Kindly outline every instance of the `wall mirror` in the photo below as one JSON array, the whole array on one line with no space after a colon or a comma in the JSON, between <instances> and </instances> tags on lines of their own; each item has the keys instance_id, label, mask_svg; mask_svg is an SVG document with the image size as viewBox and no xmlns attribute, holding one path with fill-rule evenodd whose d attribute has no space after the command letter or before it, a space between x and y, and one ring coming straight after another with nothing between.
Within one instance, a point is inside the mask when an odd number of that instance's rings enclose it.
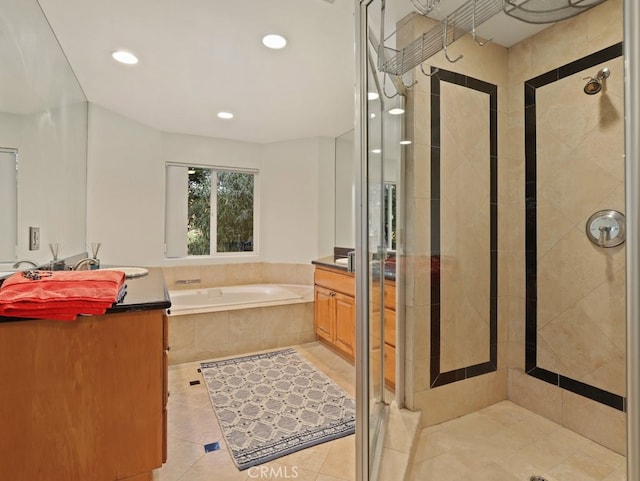
<instances>
[{"instance_id":1,"label":"wall mirror","mask_svg":"<svg viewBox=\"0 0 640 481\"><path fill-rule=\"evenodd\" d=\"M335 238L334 247L354 248L355 244L355 173L354 152L354 131L350 130L335 139ZM382 196L385 215L385 229L387 233L386 238L389 242L385 249L393 252L396 248L396 239L397 207L396 203L397 191L397 181L399 177L401 152L400 145L395 145L392 141L385 143L384 186L384 192ZM402 128L401 117L391 116L389 124L389 136L398 135Z\"/></svg>"},{"instance_id":2,"label":"wall mirror","mask_svg":"<svg viewBox=\"0 0 640 481\"><path fill-rule=\"evenodd\" d=\"M350 130L335 139L335 246L352 249L355 248L355 174L354 151L354 131Z\"/></svg>"},{"instance_id":3,"label":"wall mirror","mask_svg":"<svg viewBox=\"0 0 640 481\"><path fill-rule=\"evenodd\" d=\"M0 16L0 63L0 146L4 152L15 152L13 167L6 165L7 172L18 172L10 178L15 184L15 195L3 197L3 209L12 212L7 219L14 229L3 228L2 254L0 263L11 264L18 259L29 259L40 264L51 260L48 243L59 243L60 257L66 257L86 250L86 170L87 148L87 100L58 42L36 0L3 0ZM29 250L29 226L40 227L40 249ZM14 239L7 239L6 232L15 232ZM3 182L9 182L9 178L3 175Z\"/></svg>"}]
</instances>

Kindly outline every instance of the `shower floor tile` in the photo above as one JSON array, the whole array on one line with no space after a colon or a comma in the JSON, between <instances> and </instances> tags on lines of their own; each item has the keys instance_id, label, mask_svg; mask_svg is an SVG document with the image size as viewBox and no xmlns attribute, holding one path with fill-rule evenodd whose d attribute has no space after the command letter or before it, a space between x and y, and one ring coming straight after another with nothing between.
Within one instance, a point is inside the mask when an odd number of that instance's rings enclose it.
<instances>
[{"instance_id":1,"label":"shower floor tile","mask_svg":"<svg viewBox=\"0 0 640 481\"><path fill-rule=\"evenodd\" d=\"M437 425L422 429L416 448L410 481L465 481L471 479L501 481L528 481L534 475L542 476L548 481L626 481L626 461L624 457L562 427L509 401L503 401L477 412Z\"/></svg>"}]
</instances>

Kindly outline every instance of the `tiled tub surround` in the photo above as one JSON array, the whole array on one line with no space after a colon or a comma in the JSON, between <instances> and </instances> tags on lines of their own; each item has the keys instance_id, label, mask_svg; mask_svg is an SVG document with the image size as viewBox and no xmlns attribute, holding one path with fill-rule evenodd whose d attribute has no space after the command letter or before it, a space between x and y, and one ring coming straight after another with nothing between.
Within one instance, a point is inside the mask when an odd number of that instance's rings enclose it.
<instances>
[{"instance_id":1,"label":"tiled tub surround","mask_svg":"<svg viewBox=\"0 0 640 481\"><path fill-rule=\"evenodd\" d=\"M622 0L609 0L585 13L551 27L508 49L490 43L480 49L469 35L452 44L450 55L465 54L463 60L451 65L441 53L431 58L428 64L497 85L497 286L497 370L435 387L430 386L430 371L435 354L432 350L432 217L434 196L431 187L432 128L444 129L443 135L458 135L458 143L450 143L448 155L442 148L440 156L452 155L450 163L440 161L440 175L454 180L456 161L454 152L468 144L483 146L490 108L467 99L457 117L431 122L431 80L416 69L417 84L407 95L407 134L414 141L406 150L406 224L405 255L398 259L407 275L404 297L406 328L406 401L409 408L422 411L421 426L432 426L507 399L620 453L625 451L625 412L525 374L525 338L526 326L525 117L524 82L622 41ZM603 66L599 64L571 76L571 93L546 91L543 95L560 96L561 101L544 100L550 108L540 134L552 140L537 147L543 151L558 147L554 162L543 168L537 186L547 203L541 206L545 221L538 229L545 251L562 260L562 270L580 269L580 282L566 278L550 290L554 272L543 265L544 277L537 275L545 306L552 307L564 289L573 292L574 308L566 306L552 315L544 306L543 313L551 315L535 334L540 346L537 362L620 395L624 395L624 335L620 325L619 293L623 295L624 272L620 265L623 247L604 255L587 241L583 225L591 213L608 207L623 211L620 183L623 161L614 126L620 122L615 75L621 83L622 75L614 60L608 90L593 96L583 94L584 76L592 76ZM440 369L450 370L486 357L488 343L483 324L477 324L479 331L456 321L440 340L441 351L449 352ZM460 268L456 250L477 241L467 230L449 232L449 255L439 260L451 269ZM405 34L412 39L431 27L430 20L415 15L398 34L400 47ZM553 203L577 194L575 209L590 208L575 218L564 213L555 221ZM565 311L570 319L566 346L555 346L561 337L543 331L558 326ZM478 170L468 179L459 178L457 189L475 193L486 173ZM489 303L488 285L469 283L464 294L467 299L482 296ZM590 339L571 334L587 322L607 334ZM489 217L484 214L455 220L470 230L482 224ZM448 83L442 93L441 106L453 95L468 94L467 89ZM585 251L560 240L567 235L587 244ZM480 112L487 113L484 125L470 122ZM464 346L469 359L457 358L458 346ZM447 187L445 179L439 197L448 196ZM573 315L580 309L589 311L588 317ZM599 198L588 196L592 184ZM584 351L586 363L575 362L581 355ZM599 109L612 108L603 118ZM597 291L614 293L600 298ZM610 318L598 315L610 309ZM553 235L559 235L560 243L553 243ZM459 209L453 198L445 200ZM596 141L580 145L580 139ZM556 221L563 228L551 229Z\"/></svg>"},{"instance_id":2,"label":"tiled tub surround","mask_svg":"<svg viewBox=\"0 0 640 481\"><path fill-rule=\"evenodd\" d=\"M175 316L169 316L169 333L171 341L170 364L195 361L305 343L315 340L313 325L313 301L309 302L265 307L260 307ZM268 283L313 285L313 270L312 265L252 263L164 268L165 278L170 290L218 287L229 285L260 284ZM190 281L185 284L178 281Z\"/></svg>"},{"instance_id":3,"label":"tiled tub surround","mask_svg":"<svg viewBox=\"0 0 640 481\"><path fill-rule=\"evenodd\" d=\"M163 268L167 290L174 290L237 285L270 283L277 284L293 284L313 286L313 265L307 264L269 263L259 262L255 263L230 263L206 265L189 265ZM180 281L199 281L184 283Z\"/></svg>"}]
</instances>

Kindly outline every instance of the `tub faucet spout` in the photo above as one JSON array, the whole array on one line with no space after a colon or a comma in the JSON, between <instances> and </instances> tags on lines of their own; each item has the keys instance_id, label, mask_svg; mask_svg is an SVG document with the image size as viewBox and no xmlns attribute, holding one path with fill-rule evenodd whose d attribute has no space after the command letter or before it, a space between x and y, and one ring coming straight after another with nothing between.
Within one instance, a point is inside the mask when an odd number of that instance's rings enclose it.
<instances>
[{"instance_id":1,"label":"tub faucet spout","mask_svg":"<svg viewBox=\"0 0 640 481\"><path fill-rule=\"evenodd\" d=\"M87 265L88 266L99 266L99 264L98 260L91 258L84 258L76 263L71 269L72 270L80 270L83 266Z\"/></svg>"}]
</instances>

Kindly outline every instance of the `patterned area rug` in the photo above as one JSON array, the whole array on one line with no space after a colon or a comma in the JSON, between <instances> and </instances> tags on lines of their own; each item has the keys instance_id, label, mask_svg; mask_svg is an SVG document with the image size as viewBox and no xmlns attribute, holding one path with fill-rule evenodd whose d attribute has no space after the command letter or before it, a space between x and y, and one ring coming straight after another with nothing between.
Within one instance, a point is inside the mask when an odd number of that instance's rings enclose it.
<instances>
[{"instance_id":1,"label":"patterned area rug","mask_svg":"<svg viewBox=\"0 0 640 481\"><path fill-rule=\"evenodd\" d=\"M349 395L293 349L278 351L225 360L201 363L201 369L214 408L230 451L238 468L242 470L318 444L352 434L355 428L355 403Z\"/></svg>"}]
</instances>

